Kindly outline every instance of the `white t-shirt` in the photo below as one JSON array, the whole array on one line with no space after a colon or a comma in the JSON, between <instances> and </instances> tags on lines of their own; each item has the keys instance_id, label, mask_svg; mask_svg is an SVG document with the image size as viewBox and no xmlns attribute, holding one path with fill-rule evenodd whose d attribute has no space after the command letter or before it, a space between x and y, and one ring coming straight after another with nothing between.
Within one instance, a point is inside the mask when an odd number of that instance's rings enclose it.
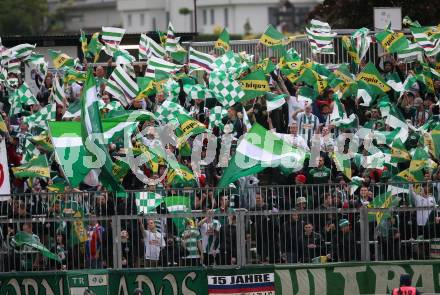
<instances>
[{"instance_id":1,"label":"white t-shirt","mask_svg":"<svg viewBox=\"0 0 440 295\"><path fill-rule=\"evenodd\" d=\"M221 225L219 221L215 219L214 219L210 222L206 222L201 225L200 230L202 237L202 244L203 252L207 254L208 254L213 250L218 250L213 248L215 241L216 237L216 231L217 233L220 231Z\"/></svg>"},{"instance_id":2,"label":"white t-shirt","mask_svg":"<svg viewBox=\"0 0 440 295\"><path fill-rule=\"evenodd\" d=\"M159 260L161 248L165 247L165 241L162 234L159 232L153 232L149 230L145 230L145 236L144 240L145 250L145 259L154 260Z\"/></svg>"},{"instance_id":3,"label":"white t-shirt","mask_svg":"<svg viewBox=\"0 0 440 295\"><path fill-rule=\"evenodd\" d=\"M435 208L436 202L433 196L430 195L426 197L423 197L419 195L414 192L412 192L412 196L415 204L415 207L431 207ZM427 222L432 211L433 210L418 210L416 214L417 224L417 225L422 226L426 225Z\"/></svg>"},{"instance_id":4,"label":"white t-shirt","mask_svg":"<svg viewBox=\"0 0 440 295\"><path fill-rule=\"evenodd\" d=\"M296 96L290 96L287 100L288 108L289 120L288 122L289 126L296 121L292 118L293 113L299 109L304 109L305 105L305 103L303 102L299 102Z\"/></svg>"}]
</instances>

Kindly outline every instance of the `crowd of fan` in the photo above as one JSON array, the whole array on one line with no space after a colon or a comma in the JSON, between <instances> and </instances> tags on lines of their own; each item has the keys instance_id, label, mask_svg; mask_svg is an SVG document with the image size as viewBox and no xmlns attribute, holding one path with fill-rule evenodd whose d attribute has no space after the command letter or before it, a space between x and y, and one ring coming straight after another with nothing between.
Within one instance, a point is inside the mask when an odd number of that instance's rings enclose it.
<instances>
[{"instance_id":1,"label":"crowd of fan","mask_svg":"<svg viewBox=\"0 0 440 295\"><path fill-rule=\"evenodd\" d=\"M120 236L122 244L122 263L124 267L227 264L237 264L237 215L235 210L240 208L248 210L242 225L245 230L247 245L256 251L247 250L257 262L286 262L339 261L360 260L360 214L338 212L313 214L301 212L306 209L331 210L367 207L383 188L389 176L384 169L368 169L352 166L352 175L363 177L363 184L352 195L345 176L337 169L329 152L333 150L338 133L343 132L330 123L329 116L333 109L332 92L330 88L311 105L297 100L296 93L299 85L293 84L276 69L269 77L272 93L287 93L286 103L280 108L267 113L264 96L243 104L237 104L230 108L225 123L231 123L233 135L238 138L246 132L242 111L244 107L250 120L276 132L290 134L285 138L293 145L310 151L312 134L321 134L321 155L317 167L309 168L307 160L302 170L289 175L282 174L278 169L268 169L258 175L242 177L228 195L220 197L214 189L223 172L215 163L207 164L197 181L199 189L188 195L193 209L205 213L204 217L184 220L185 228L179 231L172 219L136 218L122 221ZM57 172L53 179L34 179L31 185L26 179L11 178L12 191L18 195L0 203L0 216L13 219L12 223L2 223L0 229L0 255L3 271L53 268L113 267L113 240L112 221L99 218L117 215L138 215L134 197L119 198L101 188L84 183L78 188L65 187L65 192L60 199L55 199L46 194L48 186L63 176L61 170L53 160L51 170ZM440 179L440 170L424 169L425 181L432 182L423 187L419 194L405 195L398 206L434 207L432 210L393 213L387 219L388 226L377 236L375 221L370 221L370 239L379 241L381 251L371 253L378 259L409 259L428 255L426 245L399 242L420 238L431 239L436 238L440 219L434 209L438 193L437 183ZM440 79L434 82L435 93L428 93L418 83L394 103L408 121L419 128L431 118L439 118L437 99L440 94ZM8 92L3 88L0 100L3 104L2 116L11 134L6 136L8 159L10 166L19 166L25 150L25 140L32 132L19 116L8 117ZM362 107L354 97L343 101L347 115L355 114L360 126L378 130L389 130L377 107ZM52 262L31 251L14 252L12 240L15 233L20 230L36 235L39 240L62 259L62 263ZM208 110L217 104L216 100L187 100L182 85L178 100L193 116L203 123L208 124ZM84 241L71 241L79 227L74 222L64 221L49 222L32 220L32 216L48 218L68 217L79 209L65 205L69 203L80 207L87 219L83 229L86 237ZM37 112L48 102L54 76L49 73L43 81L35 80L40 90L37 97L40 104L31 106L29 112ZM382 73L384 77L396 71L403 82L411 68L390 58L383 62ZM106 79L111 71L110 65L107 71L102 67L97 67L94 72L98 83L99 99L106 102L114 100L105 90ZM158 102L163 101L163 93L143 100L135 100L127 109L143 109L154 111ZM148 187L129 171L121 183L129 190L160 189L157 187ZM81 85L74 83L67 92L70 102L80 99ZM418 145L417 134L411 132L407 142L408 150ZM173 190L164 179L159 188L173 194L181 193L178 188ZM296 185L291 187L282 187L262 191L257 187L261 185ZM177 148L174 153L182 164L188 165L190 158L179 155ZM61 120L66 107L57 105L57 120ZM163 171L162 166L157 174L144 168L145 174L154 178ZM118 155L117 145L108 145L112 155ZM167 213L166 208L159 207L158 213ZM232 214L228 216L218 216L214 213ZM256 214L260 211L273 212L269 214ZM214 134L221 135L220 130L214 130ZM86 193L97 189L100 193ZM404 169L404 164L399 164L400 171ZM140 74L143 68L135 68ZM17 193L30 193L21 196Z\"/></svg>"}]
</instances>

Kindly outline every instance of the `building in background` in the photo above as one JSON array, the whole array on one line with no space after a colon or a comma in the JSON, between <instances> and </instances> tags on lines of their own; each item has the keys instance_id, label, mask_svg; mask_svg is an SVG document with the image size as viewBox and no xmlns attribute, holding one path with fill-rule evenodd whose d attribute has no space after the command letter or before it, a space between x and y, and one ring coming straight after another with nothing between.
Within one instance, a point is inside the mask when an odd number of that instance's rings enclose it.
<instances>
[{"instance_id":1,"label":"building in background","mask_svg":"<svg viewBox=\"0 0 440 295\"><path fill-rule=\"evenodd\" d=\"M80 29L90 32L99 31L102 26L113 26L124 27L128 33L138 33L159 30L166 30L168 22L172 22L176 30L180 32L195 32L194 11L194 0L52 0L48 0L49 6L49 11L54 12L57 8L63 15L64 32L76 32ZM249 33L258 34L263 32L269 22L281 30L293 32L303 30L308 13L323 0L196 0L197 6L197 30L199 34L213 34L221 28L227 27L231 34L242 34Z\"/></svg>"},{"instance_id":2,"label":"building in background","mask_svg":"<svg viewBox=\"0 0 440 295\"><path fill-rule=\"evenodd\" d=\"M102 26L112 26L121 27L123 23L121 18L122 14L117 9L117 0L48 0L49 12L52 13L58 13L62 15L62 19L63 26L62 31L66 33L76 33L81 29L90 33L100 31ZM143 1L147 3L151 1Z\"/></svg>"}]
</instances>

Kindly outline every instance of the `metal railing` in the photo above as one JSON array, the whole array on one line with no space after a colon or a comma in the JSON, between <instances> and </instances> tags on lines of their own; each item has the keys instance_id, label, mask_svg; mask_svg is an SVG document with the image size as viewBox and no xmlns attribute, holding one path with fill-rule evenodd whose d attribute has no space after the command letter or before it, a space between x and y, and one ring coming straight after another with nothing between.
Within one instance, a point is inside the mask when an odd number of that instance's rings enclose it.
<instances>
[{"instance_id":1,"label":"metal railing","mask_svg":"<svg viewBox=\"0 0 440 295\"><path fill-rule=\"evenodd\" d=\"M437 181L413 184L394 184L393 198L399 198L391 208L381 208L380 203L376 203L376 208L370 208L374 197L383 196L383 204L390 195L383 194L392 186L383 184L372 184L367 192L363 187L361 197L356 193L351 197L346 185L340 184L253 187L242 190L221 192L217 189L187 189L180 191L161 190L156 192L167 196L173 193L188 201L191 211L172 213L170 207L159 206L150 212L141 212L135 203L141 192L130 192L126 198L119 198L101 193L85 193L13 195L10 200L0 202L0 208L6 208L0 219L0 271L37 271L61 269L106 268L170 267L204 265L208 266L231 267L259 264L319 263L349 261L379 261L440 258L440 216L436 201L439 190ZM49 258L46 252L29 242L20 244L15 235L21 231L26 232L50 251L60 257L58 261ZM243 196L247 197L248 202L241 202ZM45 201L40 204L37 197Z\"/></svg>"}]
</instances>

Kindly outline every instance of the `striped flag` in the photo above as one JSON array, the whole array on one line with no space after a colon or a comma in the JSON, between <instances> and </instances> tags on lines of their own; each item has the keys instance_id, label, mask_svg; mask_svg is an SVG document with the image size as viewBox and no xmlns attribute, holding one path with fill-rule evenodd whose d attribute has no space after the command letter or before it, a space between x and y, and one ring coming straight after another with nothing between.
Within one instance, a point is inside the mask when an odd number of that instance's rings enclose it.
<instances>
[{"instance_id":1,"label":"striped flag","mask_svg":"<svg viewBox=\"0 0 440 295\"><path fill-rule=\"evenodd\" d=\"M136 60L127 50L120 48L119 48L114 52L113 56L113 60L114 58L116 64L119 65L127 65L132 63Z\"/></svg>"},{"instance_id":2,"label":"striped flag","mask_svg":"<svg viewBox=\"0 0 440 295\"><path fill-rule=\"evenodd\" d=\"M178 65L167 61L161 58L155 56L151 56L148 61L147 63L147 67L146 71L145 76L150 77L154 77L154 74L156 70L164 71L165 72L170 74L175 72L181 69L182 65Z\"/></svg>"},{"instance_id":3,"label":"striped flag","mask_svg":"<svg viewBox=\"0 0 440 295\"><path fill-rule=\"evenodd\" d=\"M36 70L40 77L44 79L45 75L46 77L48 65L43 55L34 53L32 53L26 61L27 65L32 69L30 70Z\"/></svg>"},{"instance_id":4,"label":"striped flag","mask_svg":"<svg viewBox=\"0 0 440 295\"><path fill-rule=\"evenodd\" d=\"M189 66L190 72L198 70L203 70L209 73L211 72L213 68L212 65L214 62L216 58L214 56L196 50L190 46L189 51Z\"/></svg>"},{"instance_id":5,"label":"striped flag","mask_svg":"<svg viewBox=\"0 0 440 295\"><path fill-rule=\"evenodd\" d=\"M425 52L427 56L433 56L437 55L440 51L440 25L436 27L410 27L410 30L413 36L415 41L422 47Z\"/></svg>"},{"instance_id":6,"label":"striped flag","mask_svg":"<svg viewBox=\"0 0 440 295\"><path fill-rule=\"evenodd\" d=\"M7 65L8 73L13 73L20 74L21 72L21 60L19 59L10 59Z\"/></svg>"},{"instance_id":7,"label":"striped flag","mask_svg":"<svg viewBox=\"0 0 440 295\"><path fill-rule=\"evenodd\" d=\"M36 45L26 44L28 43L24 44L20 44L13 47L9 49L11 53L11 56L15 59L20 59L24 60L28 58L33 52L34 48L35 50Z\"/></svg>"},{"instance_id":8,"label":"striped flag","mask_svg":"<svg viewBox=\"0 0 440 295\"><path fill-rule=\"evenodd\" d=\"M81 130L82 144L85 146L86 154L91 156L96 155L101 155L101 157L97 160L100 165L100 173L99 177L103 185L110 191L118 191L122 190L118 181L114 176L112 170L113 165L114 165L107 148L103 143L105 142L102 124L100 117L95 79L92 72L91 67L87 74L87 78L81 96ZM91 139L94 144L89 144ZM93 134L93 138L89 137Z\"/></svg>"},{"instance_id":9,"label":"striped flag","mask_svg":"<svg viewBox=\"0 0 440 295\"><path fill-rule=\"evenodd\" d=\"M146 60L153 55L160 58L164 56L166 54L165 50L161 45L157 44L154 40L150 38L145 34L141 34L140 42L139 47L139 60Z\"/></svg>"},{"instance_id":10,"label":"striped flag","mask_svg":"<svg viewBox=\"0 0 440 295\"><path fill-rule=\"evenodd\" d=\"M306 27L306 34L310 44L311 49L313 54L334 54L333 44L333 40L337 33L332 33L331 31L330 24L316 20L311 20L310 26Z\"/></svg>"},{"instance_id":11,"label":"striped flag","mask_svg":"<svg viewBox=\"0 0 440 295\"><path fill-rule=\"evenodd\" d=\"M168 52L176 52L177 50L177 44L179 40L179 39L175 37L175 32L171 22L169 22L168 29L167 33L166 40L165 50Z\"/></svg>"},{"instance_id":12,"label":"striped flag","mask_svg":"<svg viewBox=\"0 0 440 295\"><path fill-rule=\"evenodd\" d=\"M409 46L406 48L401 50L397 53L397 57L400 59L416 59L421 61L422 59L424 49L417 43L415 43L409 42Z\"/></svg>"},{"instance_id":13,"label":"striped flag","mask_svg":"<svg viewBox=\"0 0 440 295\"><path fill-rule=\"evenodd\" d=\"M65 94L64 87L60 84L58 75L56 74L53 81L52 92L52 96L56 103L60 105L64 105L64 100L68 106L68 102L69 101L65 100Z\"/></svg>"},{"instance_id":14,"label":"striped flag","mask_svg":"<svg viewBox=\"0 0 440 295\"><path fill-rule=\"evenodd\" d=\"M80 117L81 113L81 106L78 100L73 102L72 102L67 109L63 116L63 119L77 118Z\"/></svg>"},{"instance_id":15,"label":"striped flag","mask_svg":"<svg viewBox=\"0 0 440 295\"><path fill-rule=\"evenodd\" d=\"M108 44L113 47L119 45L125 33L125 29L113 27L102 27L102 39L105 44Z\"/></svg>"},{"instance_id":16,"label":"striped flag","mask_svg":"<svg viewBox=\"0 0 440 295\"><path fill-rule=\"evenodd\" d=\"M275 94L270 92L265 93L267 110L269 112L275 109L280 108L285 102L286 104L285 96L286 98L286 94L282 94L278 95Z\"/></svg>"},{"instance_id":17,"label":"striped flag","mask_svg":"<svg viewBox=\"0 0 440 295\"><path fill-rule=\"evenodd\" d=\"M128 106L133 98L135 98L139 90L136 81L135 82L119 64L109 77L105 90L111 94L120 101L123 106Z\"/></svg>"}]
</instances>

